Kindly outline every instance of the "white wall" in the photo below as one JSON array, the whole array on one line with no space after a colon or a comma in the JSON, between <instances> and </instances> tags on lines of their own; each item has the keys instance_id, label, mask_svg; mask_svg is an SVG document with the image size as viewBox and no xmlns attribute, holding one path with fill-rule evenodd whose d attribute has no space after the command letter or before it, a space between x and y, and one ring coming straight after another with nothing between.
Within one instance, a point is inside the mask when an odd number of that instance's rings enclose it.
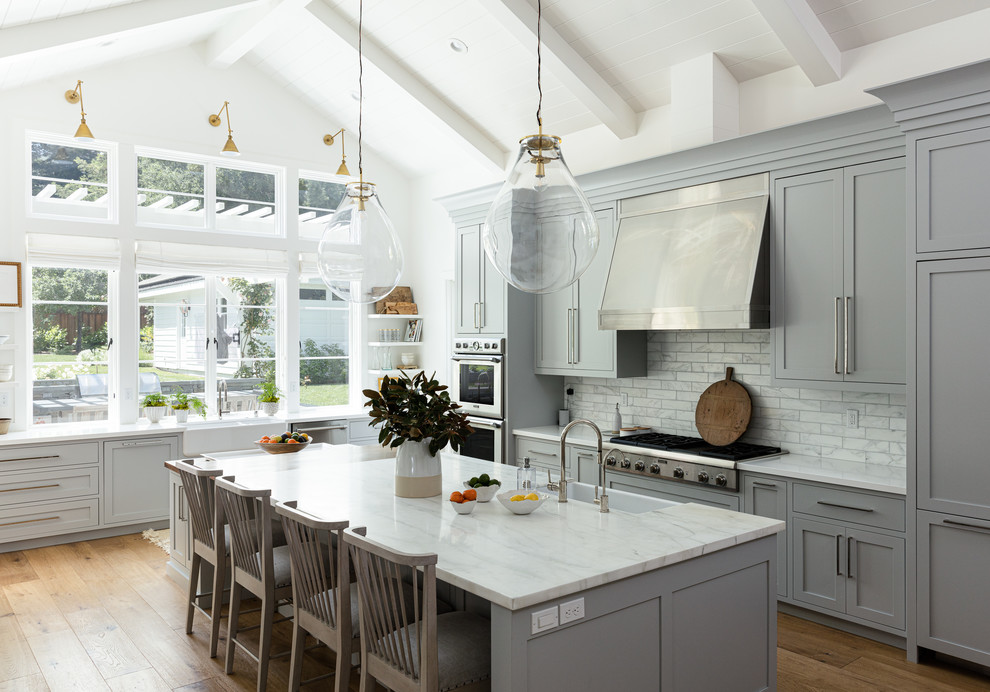
<instances>
[{"instance_id":1,"label":"white wall","mask_svg":"<svg viewBox=\"0 0 990 692\"><path fill-rule=\"evenodd\" d=\"M317 241L298 238L294 214L287 219L288 239L258 237L246 240L229 235L204 232L138 228L134 222L135 183L133 157L134 146L144 146L216 156L226 139L226 126L212 127L206 120L226 100L230 101L234 139L241 153L238 163L257 162L285 167L288 201L295 199L298 170L334 172L339 164L340 149L322 144L322 135L340 128L248 64L239 63L224 71L208 67L198 47L188 47L95 69L0 93L0 206L0 260L25 262L25 231L108 235L121 238L124 249L135 238L241 245L314 252ZM83 79L88 124L99 139L119 143L121 167L120 224L66 222L27 217L28 187L25 129L71 135L79 123L79 107L66 102L63 93L74 86L76 79ZM366 148L364 155L365 178L376 182L405 248L414 247L410 186L407 176ZM27 310L0 311L0 334L12 334L11 342L26 348L16 356L26 364L32 343L27 330ZM15 368L15 377L24 384L18 389L14 409L22 411L29 392L27 367ZM357 148L348 131L347 151L351 154L351 168L356 174ZM294 308L286 316L287 321L298 319ZM290 276L289 291L295 290Z\"/></svg>"}]
</instances>

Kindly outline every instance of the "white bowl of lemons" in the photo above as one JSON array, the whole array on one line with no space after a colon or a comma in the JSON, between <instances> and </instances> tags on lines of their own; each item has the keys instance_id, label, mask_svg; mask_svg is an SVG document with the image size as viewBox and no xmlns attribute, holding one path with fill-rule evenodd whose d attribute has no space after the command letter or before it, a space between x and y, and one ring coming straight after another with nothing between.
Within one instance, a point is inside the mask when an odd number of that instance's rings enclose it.
<instances>
[{"instance_id":1,"label":"white bowl of lemons","mask_svg":"<svg viewBox=\"0 0 990 692\"><path fill-rule=\"evenodd\" d=\"M524 515L529 514L541 506L550 496L546 494L538 493L525 489L515 489L499 493L496 496L502 505L511 512L518 515Z\"/></svg>"}]
</instances>

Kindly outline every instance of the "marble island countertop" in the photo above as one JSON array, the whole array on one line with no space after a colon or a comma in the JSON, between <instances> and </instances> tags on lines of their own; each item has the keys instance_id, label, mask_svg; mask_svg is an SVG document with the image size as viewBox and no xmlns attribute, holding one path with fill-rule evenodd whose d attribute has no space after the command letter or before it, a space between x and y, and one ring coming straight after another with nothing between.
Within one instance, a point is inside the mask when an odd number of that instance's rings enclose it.
<instances>
[{"instance_id":1,"label":"marble island countertop","mask_svg":"<svg viewBox=\"0 0 990 692\"><path fill-rule=\"evenodd\" d=\"M276 500L298 500L300 508L328 519L346 519L354 526L367 526L368 537L406 552L437 552L437 575L445 581L513 611L778 533L784 528L783 522L689 503L636 515L618 511L602 514L595 505L571 500L563 505L551 498L529 516L513 515L496 500L478 504L471 515L457 515L446 497L466 479L486 472L503 480L507 489L512 468L443 453L444 494L419 500L393 496L394 462L388 449L339 445L289 455L226 457L214 463L248 487L271 488Z\"/></svg>"},{"instance_id":2,"label":"marble island countertop","mask_svg":"<svg viewBox=\"0 0 990 692\"><path fill-rule=\"evenodd\" d=\"M740 470L793 479L800 479L902 495L906 494L906 467L895 466L793 454L784 455L755 461L740 461L736 466ZM558 442L563 428L554 426L513 429L513 434L538 440ZM568 435L566 443L589 446L595 446L595 434L586 426L575 427Z\"/></svg>"}]
</instances>

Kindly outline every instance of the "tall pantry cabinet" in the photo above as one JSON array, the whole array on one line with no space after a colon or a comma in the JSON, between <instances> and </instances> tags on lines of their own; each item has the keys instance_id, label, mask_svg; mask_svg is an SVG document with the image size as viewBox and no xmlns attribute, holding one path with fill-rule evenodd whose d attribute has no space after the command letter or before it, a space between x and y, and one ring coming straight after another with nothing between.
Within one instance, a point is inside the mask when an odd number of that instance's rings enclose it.
<instances>
[{"instance_id":1,"label":"tall pantry cabinet","mask_svg":"<svg viewBox=\"0 0 990 692\"><path fill-rule=\"evenodd\" d=\"M916 603L914 628L909 626L908 656L914 658L922 647L990 667L990 600L986 596L986 575L990 573L990 468L987 457L990 386L985 354L990 353L990 126L990 61L870 90L887 103L908 140L908 274L911 299L909 331L908 436L908 496L916 501L914 524L916 550L909 557L909 603Z\"/></svg>"}]
</instances>

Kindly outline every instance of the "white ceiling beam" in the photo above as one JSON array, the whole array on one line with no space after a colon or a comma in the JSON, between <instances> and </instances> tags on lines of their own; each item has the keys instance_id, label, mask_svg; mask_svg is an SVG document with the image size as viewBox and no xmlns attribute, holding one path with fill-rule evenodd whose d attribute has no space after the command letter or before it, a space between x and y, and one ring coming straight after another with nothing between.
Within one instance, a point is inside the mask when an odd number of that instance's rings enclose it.
<instances>
[{"instance_id":1,"label":"white ceiling beam","mask_svg":"<svg viewBox=\"0 0 990 692\"><path fill-rule=\"evenodd\" d=\"M307 5L312 0L267 0L258 6L245 10L215 33L207 42L206 51L207 62L213 67L228 68L245 55L279 27L280 23L294 11Z\"/></svg>"},{"instance_id":2,"label":"white ceiling beam","mask_svg":"<svg viewBox=\"0 0 990 692\"><path fill-rule=\"evenodd\" d=\"M817 86L841 80L842 75L841 52L806 0L752 0L755 6L812 83Z\"/></svg>"},{"instance_id":3,"label":"white ceiling beam","mask_svg":"<svg viewBox=\"0 0 990 692\"><path fill-rule=\"evenodd\" d=\"M565 87L618 137L624 139L635 135L638 130L638 118L636 113L614 88L551 26L544 20L541 27L542 54L550 71L563 83ZM485 9L518 39L523 46L536 54L537 10L526 0L498 0L484 2Z\"/></svg>"},{"instance_id":4,"label":"white ceiling beam","mask_svg":"<svg viewBox=\"0 0 990 692\"><path fill-rule=\"evenodd\" d=\"M137 2L78 14L65 17L0 29L0 60L28 55L55 48L61 48L137 29L142 29L177 20L219 12L226 12L251 3L250 0L144 0Z\"/></svg>"},{"instance_id":5,"label":"white ceiling beam","mask_svg":"<svg viewBox=\"0 0 990 692\"><path fill-rule=\"evenodd\" d=\"M477 127L407 68L388 53L376 42L365 35L363 41L363 56L391 80L431 112L461 139L500 171L504 171L508 162L508 151L490 138L488 134ZM346 18L320 0L307 5L307 10L317 19L354 49L358 48L358 28Z\"/></svg>"}]
</instances>

